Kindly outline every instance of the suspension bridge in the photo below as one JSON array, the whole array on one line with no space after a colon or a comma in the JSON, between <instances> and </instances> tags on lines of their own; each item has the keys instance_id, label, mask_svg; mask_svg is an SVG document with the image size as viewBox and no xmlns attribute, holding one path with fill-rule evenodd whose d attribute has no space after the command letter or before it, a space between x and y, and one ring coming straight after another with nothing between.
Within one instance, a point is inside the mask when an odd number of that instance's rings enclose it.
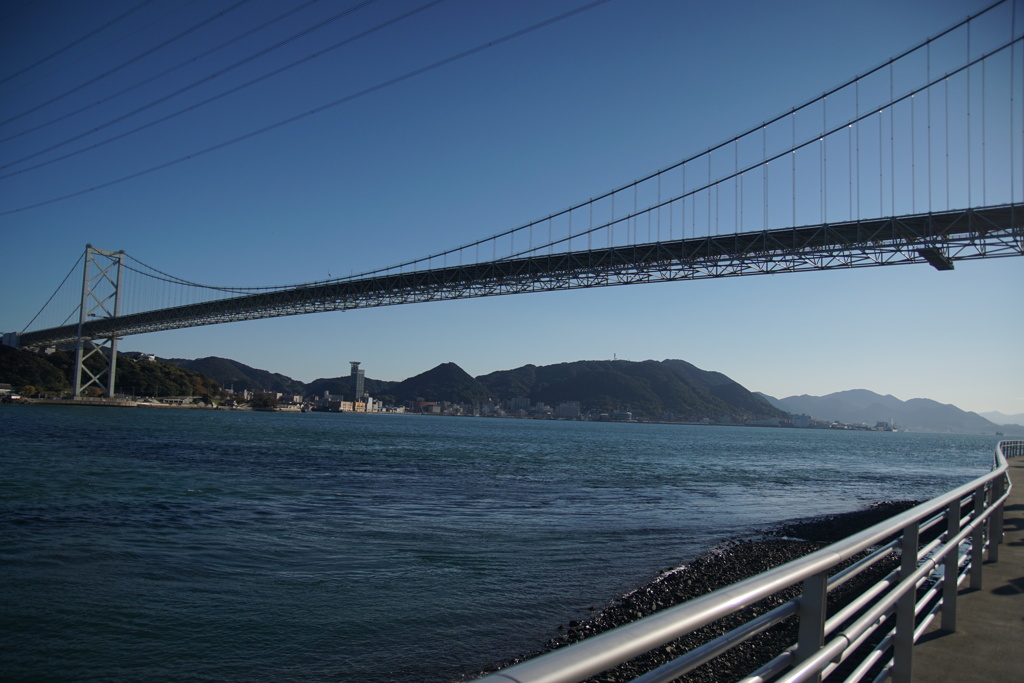
<instances>
[{"instance_id":1,"label":"suspension bridge","mask_svg":"<svg viewBox=\"0 0 1024 683\"><path fill-rule=\"evenodd\" d=\"M128 335L244 320L431 301L606 286L849 268L915 264L951 271L957 261L1024 255L1024 38L1011 1L1002 1L824 93L700 153L630 183L531 222L464 245L399 264L341 278L280 286L234 287L201 284L170 275L123 252L88 247L43 308L22 332L4 334L4 344L29 348L75 343L78 349L76 395L92 384L113 397L117 339ZM976 21L1006 12L1005 31L977 30ZM95 354L107 359L104 371L92 373L84 361Z\"/></svg>"}]
</instances>

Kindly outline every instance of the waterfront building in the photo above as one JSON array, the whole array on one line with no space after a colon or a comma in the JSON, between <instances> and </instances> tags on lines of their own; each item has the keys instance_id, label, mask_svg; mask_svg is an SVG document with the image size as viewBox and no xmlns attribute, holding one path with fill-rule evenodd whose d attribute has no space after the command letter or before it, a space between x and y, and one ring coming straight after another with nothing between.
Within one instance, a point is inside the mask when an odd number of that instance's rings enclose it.
<instances>
[{"instance_id":1,"label":"waterfront building","mask_svg":"<svg viewBox=\"0 0 1024 683\"><path fill-rule=\"evenodd\" d=\"M565 402L560 404L559 404L556 410L556 416L562 418L579 418L580 414L580 406L578 402Z\"/></svg>"},{"instance_id":2,"label":"waterfront building","mask_svg":"<svg viewBox=\"0 0 1024 683\"><path fill-rule=\"evenodd\" d=\"M530 399L527 397L516 397L508 400L508 406L511 411L528 411L530 408Z\"/></svg>"},{"instance_id":3,"label":"waterfront building","mask_svg":"<svg viewBox=\"0 0 1024 683\"><path fill-rule=\"evenodd\" d=\"M353 381L354 389L355 391L354 400L361 400L364 396L364 370L359 368L361 362L350 362L350 375Z\"/></svg>"}]
</instances>

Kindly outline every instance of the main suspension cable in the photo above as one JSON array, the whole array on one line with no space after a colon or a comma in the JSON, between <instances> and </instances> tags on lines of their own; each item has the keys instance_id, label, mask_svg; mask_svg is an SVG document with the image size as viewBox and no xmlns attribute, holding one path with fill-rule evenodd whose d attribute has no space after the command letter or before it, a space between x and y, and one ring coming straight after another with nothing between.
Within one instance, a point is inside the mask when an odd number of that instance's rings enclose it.
<instances>
[{"instance_id":1,"label":"main suspension cable","mask_svg":"<svg viewBox=\"0 0 1024 683\"><path fill-rule=\"evenodd\" d=\"M61 283L28 324L22 329L22 333L29 328L32 324L47 307L60 291L77 268L84 258L84 251L83 254L78 258Z\"/></svg>"}]
</instances>

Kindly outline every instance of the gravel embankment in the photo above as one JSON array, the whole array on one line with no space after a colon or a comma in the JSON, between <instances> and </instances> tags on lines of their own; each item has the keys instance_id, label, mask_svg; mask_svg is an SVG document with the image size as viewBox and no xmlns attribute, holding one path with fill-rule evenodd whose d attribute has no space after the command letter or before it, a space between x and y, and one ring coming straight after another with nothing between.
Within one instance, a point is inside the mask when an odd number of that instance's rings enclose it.
<instances>
[{"instance_id":1,"label":"gravel embankment","mask_svg":"<svg viewBox=\"0 0 1024 683\"><path fill-rule=\"evenodd\" d=\"M875 504L861 511L793 521L779 525L758 538L726 542L677 569L663 573L647 584L617 599L590 618L557 626L558 634L548 640L540 650L494 667L492 671L573 643L731 584L812 552L914 506L913 501L893 501ZM797 585L768 598L735 615L711 624L668 645L590 679L595 683L616 683L630 680L728 631L749 618L765 612L799 594ZM796 619L791 618L677 680L717 683L739 679L768 661L796 640ZM855 586L845 586L829 595L830 612L843 604ZM896 559L878 565L862 580L875 581L892 568Z\"/></svg>"}]
</instances>

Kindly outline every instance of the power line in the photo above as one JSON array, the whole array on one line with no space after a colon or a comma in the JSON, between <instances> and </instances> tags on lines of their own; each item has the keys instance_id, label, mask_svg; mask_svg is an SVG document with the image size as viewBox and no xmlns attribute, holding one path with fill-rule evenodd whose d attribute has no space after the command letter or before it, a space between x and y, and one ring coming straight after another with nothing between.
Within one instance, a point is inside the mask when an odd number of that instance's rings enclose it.
<instances>
[{"instance_id":1,"label":"power line","mask_svg":"<svg viewBox=\"0 0 1024 683\"><path fill-rule=\"evenodd\" d=\"M72 117L150 83L247 37L304 9L315 3L319 0L309 0L303 4L295 7L261 24L201 53L106 97L86 105L78 109L5 138L0 139L0 143L7 142Z\"/></svg>"},{"instance_id":2,"label":"power line","mask_svg":"<svg viewBox=\"0 0 1024 683\"><path fill-rule=\"evenodd\" d=\"M251 61L377 1L373 0L364 1L299 32L273 45L256 52L233 64L190 84L87 131L1 166L0 169L5 169L59 148L126 119L193 89ZM202 101L146 124L67 154L0 176L3 179L58 162L104 145L171 119L210 103L321 55L439 3L445 0L433 0L425 5L318 52Z\"/></svg>"},{"instance_id":3,"label":"power line","mask_svg":"<svg viewBox=\"0 0 1024 683\"><path fill-rule=\"evenodd\" d=\"M152 20L126 32L122 33L111 40L82 55L74 60L66 62L33 79L24 80L18 85L8 88L8 94L17 92L35 84L50 78L67 69L80 64L92 57L138 34L149 30L155 25L161 24L173 15L177 14L201 0L185 0L180 4L178 4L168 11L156 16Z\"/></svg>"},{"instance_id":4,"label":"power line","mask_svg":"<svg viewBox=\"0 0 1024 683\"><path fill-rule=\"evenodd\" d=\"M67 91L31 108L0 123L0 125L6 125L20 119L29 114L60 100L93 84L132 64L216 20L250 1L248 0L238 0L235 4L199 22L170 38L152 47L91 79L79 84Z\"/></svg>"},{"instance_id":5,"label":"power line","mask_svg":"<svg viewBox=\"0 0 1024 683\"><path fill-rule=\"evenodd\" d=\"M17 77L90 38L145 6L154 0L142 0L144 1L83 36L29 65L1 79L0 84L4 83Z\"/></svg>"},{"instance_id":6,"label":"power line","mask_svg":"<svg viewBox=\"0 0 1024 683\"><path fill-rule=\"evenodd\" d=\"M56 163L106 145L195 110L304 63L412 16L445 0L430 0L432 1L314 53L194 104L132 129L74 151L0 176L1 180ZM136 114L169 99L288 42L298 36L321 27L327 23L377 0L367 0L361 4L332 17L318 25L302 32L199 81L189 85L92 130L33 154L0 166L0 169L5 169L39 155L57 148Z\"/></svg>"},{"instance_id":7,"label":"power line","mask_svg":"<svg viewBox=\"0 0 1024 683\"><path fill-rule=\"evenodd\" d=\"M492 41L486 42L451 56L335 100L300 114L282 120L198 151L119 178L78 191L11 210L0 212L0 216L9 215L59 202L128 181L181 163L277 129L416 77L496 46L528 34L584 12L611 1L612 0L593 0L593 1L543 21L505 35Z\"/></svg>"}]
</instances>

